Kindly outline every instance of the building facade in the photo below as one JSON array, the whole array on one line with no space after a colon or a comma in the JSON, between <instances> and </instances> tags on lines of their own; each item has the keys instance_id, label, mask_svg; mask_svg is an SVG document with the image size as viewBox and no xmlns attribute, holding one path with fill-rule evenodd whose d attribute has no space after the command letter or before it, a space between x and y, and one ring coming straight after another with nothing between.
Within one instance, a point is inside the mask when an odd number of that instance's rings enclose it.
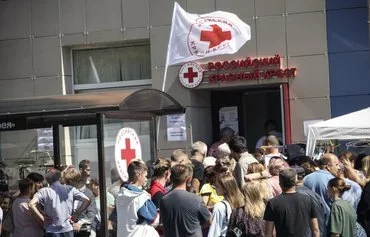
<instances>
[{"instance_id":1,"label":"building facade","mask_svg":"<svg viewBox=\"0 0 370 237\"><path fill-rule=\"evenodd\" d=\"M206 66L210 62L220 62L245 59L268 58L279 55L281 68L297 68L293 77L245 80L211 83L205 79L196 89L185 88L179 81L180 65L168 67L167 80L163 80L173 5L174 1L164 0L105 0L0 0L0 99L81 93L110 89L131 90L139 88L153 88L161 90L165 81L165 91L187 108L185 117L186 139L182 141L170 141L167 132L167 118L163 117L158 121L157 137L153 137L149 123L128 121L126 125L142 131L139 135L145 136L144 146L150 146L151 139L158 138L157 149L159 155L168 156L173 149L188 147L193 141L201 140L209 144L218 139L222 116L231 116L239 133L247 137L252 149L259 136L263 135L263 124L266 119L275 119L288 142L305 142L304 121L330 118L370 106L370 82L369 3L365 0L310 0L179 0L178 2L187 12L200 14L220 10L235 13L251 27L252 37L236 54L219 56L200 60L195 62ZM37 130L18 133L1 134L1 158L12 152L11 158L23 155L37 135ZM88 127L71 130L64 129L65 137L79 144L77 148L67 142L63 146L65 156L91 156L89 142L94 135L81 136L89 133ZM12 148L13 143L22 143L21 149ZM119 67L111 69L118 61ZM112 138L115 131L112 126ZM73 148L80 151L74 153Z\"/></svg>"}]
</instances>

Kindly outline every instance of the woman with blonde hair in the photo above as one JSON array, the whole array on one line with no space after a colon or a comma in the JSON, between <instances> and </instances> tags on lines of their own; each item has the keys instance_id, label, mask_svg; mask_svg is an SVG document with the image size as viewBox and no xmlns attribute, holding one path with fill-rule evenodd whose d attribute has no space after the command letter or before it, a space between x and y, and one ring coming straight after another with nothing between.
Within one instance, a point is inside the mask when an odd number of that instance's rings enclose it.
<instances>
[{"instance_id":1,"label":"woman with blonde hair","mask_svg":"<svg viewBox=\"0 0 370 237\"><path fill-rule=\"evenodd\" d=\"M226 232L228 227L229 220L232 210L244 206L244 199L242 194L238 187L237 183L231 172L226 172L219 175L215 183L216 189L218 195L223 195L224 200L215 204L213 211L212 223L208 233L208 237L222 236L226 236Z\"/></svg>"},{"instance_id":2,"label":"woman with blonde hair","mask_svg":"<svg viewBox=\"0 0 370 237\"><path fill-rule=\"evenodd\" d=\"M251 236L256 237L264 237L264 228L265 223L263 217L265 210L266 206L266 202L269 196L269 191L268 186L265 182L257 180L257 181L246 182L242 188L242 192L245 198L245 203L244 207L234 209L231 215L229 224L228 231L238 228L243 234L243 236L247 237Z\"/></svg>"}]
</instances>

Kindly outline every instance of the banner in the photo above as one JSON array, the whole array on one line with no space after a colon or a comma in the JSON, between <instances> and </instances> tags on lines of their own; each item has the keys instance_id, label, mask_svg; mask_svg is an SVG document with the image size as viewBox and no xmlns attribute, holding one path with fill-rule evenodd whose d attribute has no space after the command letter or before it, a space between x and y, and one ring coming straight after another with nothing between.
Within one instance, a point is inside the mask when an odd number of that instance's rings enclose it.
<instances>
[{"instance_id":1,"label":"banner","mask_svg":"<svg viewBox=\"0 0 370 237\"><path fill-rule=\"evenodd\" d=\"M250 26L245 23L232 13L220 11L200 15L196 14L191 14L182 9L179 4L175 2L174 8L169 42L167 56L167 66L190 61L198 60L202 58L223 54L232 54L238 51L247 41L251 39L251 33Z\"/></svg>"}]
</instances>

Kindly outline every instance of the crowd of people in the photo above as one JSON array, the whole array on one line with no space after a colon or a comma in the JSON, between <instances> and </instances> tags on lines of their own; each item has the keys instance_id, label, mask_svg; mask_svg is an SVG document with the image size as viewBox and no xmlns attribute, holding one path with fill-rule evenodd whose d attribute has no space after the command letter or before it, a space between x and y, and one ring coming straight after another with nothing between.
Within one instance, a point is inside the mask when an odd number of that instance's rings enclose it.
<instances>
[{"instance_id":1,"label":"crowd of people","mask_svg":"<svg viewBox=\"0 0 370 237\"><path fill-rule=\"evenodd\" d=\"M115 209L109 219L117 224L118 236L166 236L171 237L206 236L210 237L227 236L339 236L367 236L370 232L369 218L370 210L369 185L370 169L370 156L361 155L356 157L347 151L338 157L332 153L325 153L320 159L315 161L306 155L289 159L279 152L280 141L275 135L267 135L259 149L262 153L249 154L245 137L230 135L228 129L227 134L228 139L222 138L207 154L207 145L200 141L194 143L189 155L183 150L174 150L170 158L159 158L152 167L147 167L141 160L132 161L128 167L129 180L122 187L117 196ZM153 169L150 186L146 190L147 174Z\"/></svg>"},{"instance_id":2,"label":"crowd of people","mask_svg":"<svg viewBox=\"0 0 370 237\"><path fill-rule=\"evenodd\" d=\"M79 169L72 166L63 166L58 168L49 168L46 172L45 176L36 172L28 174L26 178L19 181L17 193L3 193L0 203L0 221L1 236L10 237L39 237L43 236L52 237L96 236L96 224L99 223L98 216L98 210L99 206L95 203L96 197L96 188L90 177L90 161L84 160L79 163Z\"/></svg>"},{"instance_id":3,"label":"crowd of people","mask_svg":"<svg viewBox=\"0 0 370 237\"><path fill-rule=\"evenodd\" d=\"M221 139L207 149L207 145L200 141L193 143L189 154L183 149L174 150L169 158L160 158L149 166L140 160L134 160L127 166L128 180L121 181L116 170L112 170L112 184L106 191L109 236L114 237L157 237L161 236L170 237L228 237L315 236L366 236L370 234L370 156L363 155L355 156L349 152L345 152L338 157L332 153L326 153L317 161L302 155L291 160L279 152L281 141L274 135L265 135L253 154L248 152L246 138L235 135L231 129L227 128L221 131ZM90 177L90 161L82 160L78 167L70 166L48 169L45 176L38 173L32 173L19 182L19 191L12 195L4 195L0 200L1 236L26 237L41 237L100 236L101 225L99 180ZM44 178L48 184L44 186Z\"/></svg>"}]
</instances>

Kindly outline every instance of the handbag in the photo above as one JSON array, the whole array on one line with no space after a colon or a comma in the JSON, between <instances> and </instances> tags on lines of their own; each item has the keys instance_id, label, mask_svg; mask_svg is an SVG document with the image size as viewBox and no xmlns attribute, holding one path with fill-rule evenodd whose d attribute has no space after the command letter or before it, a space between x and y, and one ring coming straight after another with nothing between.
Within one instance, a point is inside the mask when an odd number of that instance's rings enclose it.
<instances>
[{"instance_id":1,"label":"handbag","mask_svg":"<svg viewBox=\"0 0 370 237\"><path fill-rule=\"evenodd\" d=\"M83 237L90 236L91 232L91 224L89 223L83 223L80 229L80 230L77 234L78 237Z\"/></svg>"},{"instance_id":2,"label":"handbag","mask_svg":"<svg viewBox=\"0 0 370 237\"><path fill-rule=\"evenodd\" d=\"M229 229L228 228L227 232L226 236L229 237L241 237L243 234L241 230L237 227L233 227L235 228Z\"/></svg>"},{"instance_id":3,"label":"handbag","mask_svg":"<svg viewBox=\"0 0 370 237\"><path fill-rule=\"evenodd\" d=\"M241 237L243 236L243 232L239 227L239 221L237 219L238 214L239 210L239 208L233 210L236 212L235 215L232 214L229 221L229 225L230 227L230 223L235 223L235 226L228 229L226 233L226 237Z\"/></svg>"}]
</instances>

